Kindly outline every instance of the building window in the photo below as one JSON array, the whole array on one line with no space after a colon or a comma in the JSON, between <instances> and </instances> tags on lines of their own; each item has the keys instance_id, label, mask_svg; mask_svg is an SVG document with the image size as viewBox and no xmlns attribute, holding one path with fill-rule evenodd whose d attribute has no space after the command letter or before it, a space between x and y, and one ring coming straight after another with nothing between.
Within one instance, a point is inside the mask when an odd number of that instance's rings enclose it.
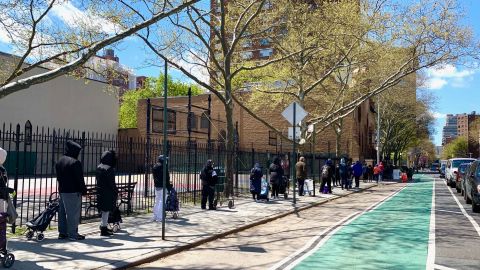
<instances>
[{"instance_id":1,"label":"building window","mask_svg":"<svg viewBox=\"0 0 480 270\"><path fill-rule=\"evenodd\" d=\"M203 129L208 129L209 127L209 121L207 112L204 112L201 116L200 124L200 128Z\"/></svg>"},{"instance_id":2,"label":"building window","mask_svg":"<svg viewBox=\"0 0 480 270\"><path fill-rule=\"evenodd\" d=\"M163 108L152 108L152 131L155 133L162 133L163 131L163 125L164 121L163 114ZM175 134L176 132L176 114L175 110L167 109L167 133Z\"/></svg>"},{"instance_id":3,"label":"building window","mask_svg":"<svg viewBox=\"0 0 480 270\"><path fill-rule=\"evenodd\" d=\"M248 48L252 47L252 41L250 40L246 40L242 43L242 47L244 48Z\"/></svg>"},{"instance_id":4,"label":"building window","mask_svg":"<svg viewBox=\"0 0 480 270\"><path fill-rule=\"evenodd\" d=\"M262 38L261 40L260 38L259 44L262 46L266 46L270 45L270 40L267 38Z\"/></svg>"},{"instance_id":5,"label":"building window","mask_svg":"<svg viewBox=\"0 0 480 270\"><path fill-rule=\"evenodd\" d=\"M189 115L189 126L187 121L187 130L188 128L195 129L196 131L197 127L197 119L194 112L191 112Z\"/></svg>"},{"instance_id":6,"label":"building window","mask_svg":"<svg viewBox=\"0 0 480 270\"><path fill-rule=\"evenodd\" d=\"M273 49L269 48L270 49L264 49L260 50L260 56L261 58L265 58L270 57L273 53Z\"/></svg>"},{"instance_id":7,"label":"building window","mask_svg":"<svg viewBox=\"0 0 480 270\"><path fill-rule=\"evenodd\" d=\"M243 52L242 51L241 56L244 60L248 60L253 58L253 52L249 51L245 52Z\"/></svg>"},{"instance_id":8,"label":"building window","mask_svg":"<svg viewBox=\"0 0 480 270\"><path fill-rule=\"evenodd\" d=\"M276 146L277 144L277 136L276 132L272 131L269 131L269 145Z\"/></svg>"}]
</instances>

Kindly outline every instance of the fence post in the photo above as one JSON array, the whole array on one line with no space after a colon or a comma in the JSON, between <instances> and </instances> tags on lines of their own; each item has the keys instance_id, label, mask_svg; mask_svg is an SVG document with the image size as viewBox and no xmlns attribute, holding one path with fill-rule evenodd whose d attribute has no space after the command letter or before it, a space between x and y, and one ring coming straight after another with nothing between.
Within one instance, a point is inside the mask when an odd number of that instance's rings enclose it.
<instances>
[{"instance_id":1,"label":"fence post","mask_svg":"<svg viewBox=\"0 0 480 270\"><path fill-rule=\"evenodd\" d=\"M197 145L196 143L193 145L194 149L194 169L195 175L198 170L197 169L197 162L198 154L197 149ZM194 177L194 198L193 202L195 206L196 205L197 185L196 174Z\"/></svg>"},{"instance_id":2,"label":"fence post","mask_svg":"<svg viewBox=\"0 0 480 270\"><path fill-rule=\"evenodd\" d=\"M19 168L20 154L19 150L20 146L20 126L18 123L16 127L15 140L15 151L16 155L15 166L15 170L14 185L15 195L13 199L13 204L15 208L17 207L18 187ZM12 233L15 233L16 225L16 223L12 223Z\"/></svg>"},{"instance_id":3,"label":"fence post","mask_svg":"<svg viewBox=\"0 0 480 270\"><path fill-rule=\"evenodd\" d=\"M131 166L134 166L133 157L133 139L131 136L129 139L129 147L128 158L130 166L130 169L128 169L128 185L131 186L132 180L132 170ZM127 206L127 215L129 215L130 214L132 210L131 203L128 203ZM131 197L130 197L128 199L129 202L131 202ZM128 195L129 197L130 195L130 193L128 193Z\"/></svg>"},{"instance_id":4,"label":"fence post","mask_svg":"<svg viewBox=\"0 0 480 270\"><path fill-rule=\"evenodd\" d=\"M145 172L144 179L144 196L148 198L149 184L149 177L150 155L150 144L151 114L151 100L147 98L146 124L146 130L147 134L146 135L145 156L145 161L144 168ZM164 110L167 108L163 108Z\"/></svg>"}]
</instances>

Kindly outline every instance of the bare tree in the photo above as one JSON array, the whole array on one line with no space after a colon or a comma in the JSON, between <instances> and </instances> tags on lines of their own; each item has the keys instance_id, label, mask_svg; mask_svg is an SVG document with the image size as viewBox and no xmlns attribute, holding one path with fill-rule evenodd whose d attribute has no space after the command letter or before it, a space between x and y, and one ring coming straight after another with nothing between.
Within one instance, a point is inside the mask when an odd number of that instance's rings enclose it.
<instances>
[{"instance_id":1,"label":"bare tree","mask_svg":"<svg viewBox=\"0 0 480 270\"><path fill-rule=\"evenodd\" d=\"M479 43L473 39L470 29L461 24L462 13L460 4L452 0L419 0L406 2L385 0L360 0L358 8L351 8L358 1L348 1L332 4L324 4L316 8L296 3L288 9L286 17L303 23L290 24L285 38L281 39L276 44L280 52L288 52L302 46L303 41L315 44L315 49L308 51L308 58L301 54L291 57L272 68L269 79L288 82L282 90L259 86L259 93L270 95L269 99L262 98L260 94L253 95L253 103L275 99L315 104L306 122L316 125L317 134L351 113L365 101L401 83L408 77L429 67L446 64L462 64L478 56ZM255 118L280 134L279 130L257 115L254 105L240 102L241 106ZM284 0L280 6L287 7L291 1ZM346 81L337 80L342 72ZM308 25L314 25L318 32L309 29ZM307 140L313 135L304 133ZM346 97L342 103L342 96Z\"/></svg>"},{"instance_id":2,"label":"bare tree","mask_svg":"<svg viewBox=\"0 0 480 270\"><path fill-rule=\"evenodd\" d=\"M78 8L68 1L62 0L0 0L0 7L0 37L12 47L14 53L20 55L8 63L2 63L2 71L0 75L0 98L34 85L48 81L65 74L71 73L85 65L89 59L106 46L113 45L125 38L178 12L201 0L175 1L155 1L151 0L139 1L87 0L81 1L82 7ZM28 73L38 67L46 67L50 69L37 74ZM137 13L125 12L134 9Z\"/></svg>"},{"instance_id":3,"label":"bare tree","mask_svg":"<svg viewBox=\"0 0 480 270\"><path fill-rule=\"evenodd\" d=\"M233 96L237 92L242 89L236 86L235 80L244 72L263 68L297 54L303 50L296 51L260 62L256 61L247 61L249 56L244 49L255 39L277 35L282 21L274 19L269 0L243 0L233 1L219 0L215 6L205 8L200 5L192 5L186 11L170 17L170 24L150 30L149 33L140 35L146 45L159 58L178 70L216 96L223 103L226 117L226 135L225 142L227 154L226 159L226 185L225 193L227 197L233 195L233 167L234 137L235 131L233 119L233 112L235 104ZM152 63L159 62L154 59Z\"/></svg>"}]
</instances>

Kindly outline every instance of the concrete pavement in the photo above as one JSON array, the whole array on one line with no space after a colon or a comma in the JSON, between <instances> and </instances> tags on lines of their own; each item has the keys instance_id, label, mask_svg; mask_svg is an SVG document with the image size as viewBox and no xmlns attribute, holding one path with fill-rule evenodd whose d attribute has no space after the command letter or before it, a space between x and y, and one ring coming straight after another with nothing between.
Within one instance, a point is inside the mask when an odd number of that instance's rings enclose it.
<instances>
[{"instance_id":1,"label":"concrete pavement","mask_svg":"<svg viewBox=\"0 0 480 270\"><path fill-rule=\"evenodd\" d=\"M238 231L282 217L295 212L291 199L271 201L267 203L255 203L249 198L236 199L236 206L233 210L226 207L220 208L216 211L201 211L198 206L188 206L181 208L180 217L175 220L169 218L167 222L167 232L165 241L161 240L161 224L150 221L152 215L142 215L134 217L124 217L121 231L111 238L100 237L97 222L80 225L79 232L87 235L87 240L74 242L56 239L57 235L56 229L46 233L46 238L43 242L27 241L25 237L9 239L9 247L16 257L16 261L12 269L24 270L49 269L112 269L124 268L164 257ZM353 193L335 187L333 195L317 195L317 197L300 197L297 201L296 210L311 207ZM373 183L361 183L362 189L373 187Z\"/></svg>"}]
</instances>

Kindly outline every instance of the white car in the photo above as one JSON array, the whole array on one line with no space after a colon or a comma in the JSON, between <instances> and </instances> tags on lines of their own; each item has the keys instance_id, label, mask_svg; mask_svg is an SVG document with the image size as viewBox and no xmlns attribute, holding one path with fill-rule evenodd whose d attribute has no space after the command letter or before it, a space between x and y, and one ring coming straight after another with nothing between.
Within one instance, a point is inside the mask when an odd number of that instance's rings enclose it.
<instances>
[{"instance_id":1,"label":"white car","mask_svg":"<svg viewBox=\"0 0 480 270\"><path fill-rule=\"evenodd\" d=\"M445 178L447 182L447 185L453 188L457 187L456 186L456 175L454 174L458 173L458 167L463 163L470 163L476 160L477 159L469 158L453 158L448 160L445 169Z\"/></svg>"}]
</instances>

